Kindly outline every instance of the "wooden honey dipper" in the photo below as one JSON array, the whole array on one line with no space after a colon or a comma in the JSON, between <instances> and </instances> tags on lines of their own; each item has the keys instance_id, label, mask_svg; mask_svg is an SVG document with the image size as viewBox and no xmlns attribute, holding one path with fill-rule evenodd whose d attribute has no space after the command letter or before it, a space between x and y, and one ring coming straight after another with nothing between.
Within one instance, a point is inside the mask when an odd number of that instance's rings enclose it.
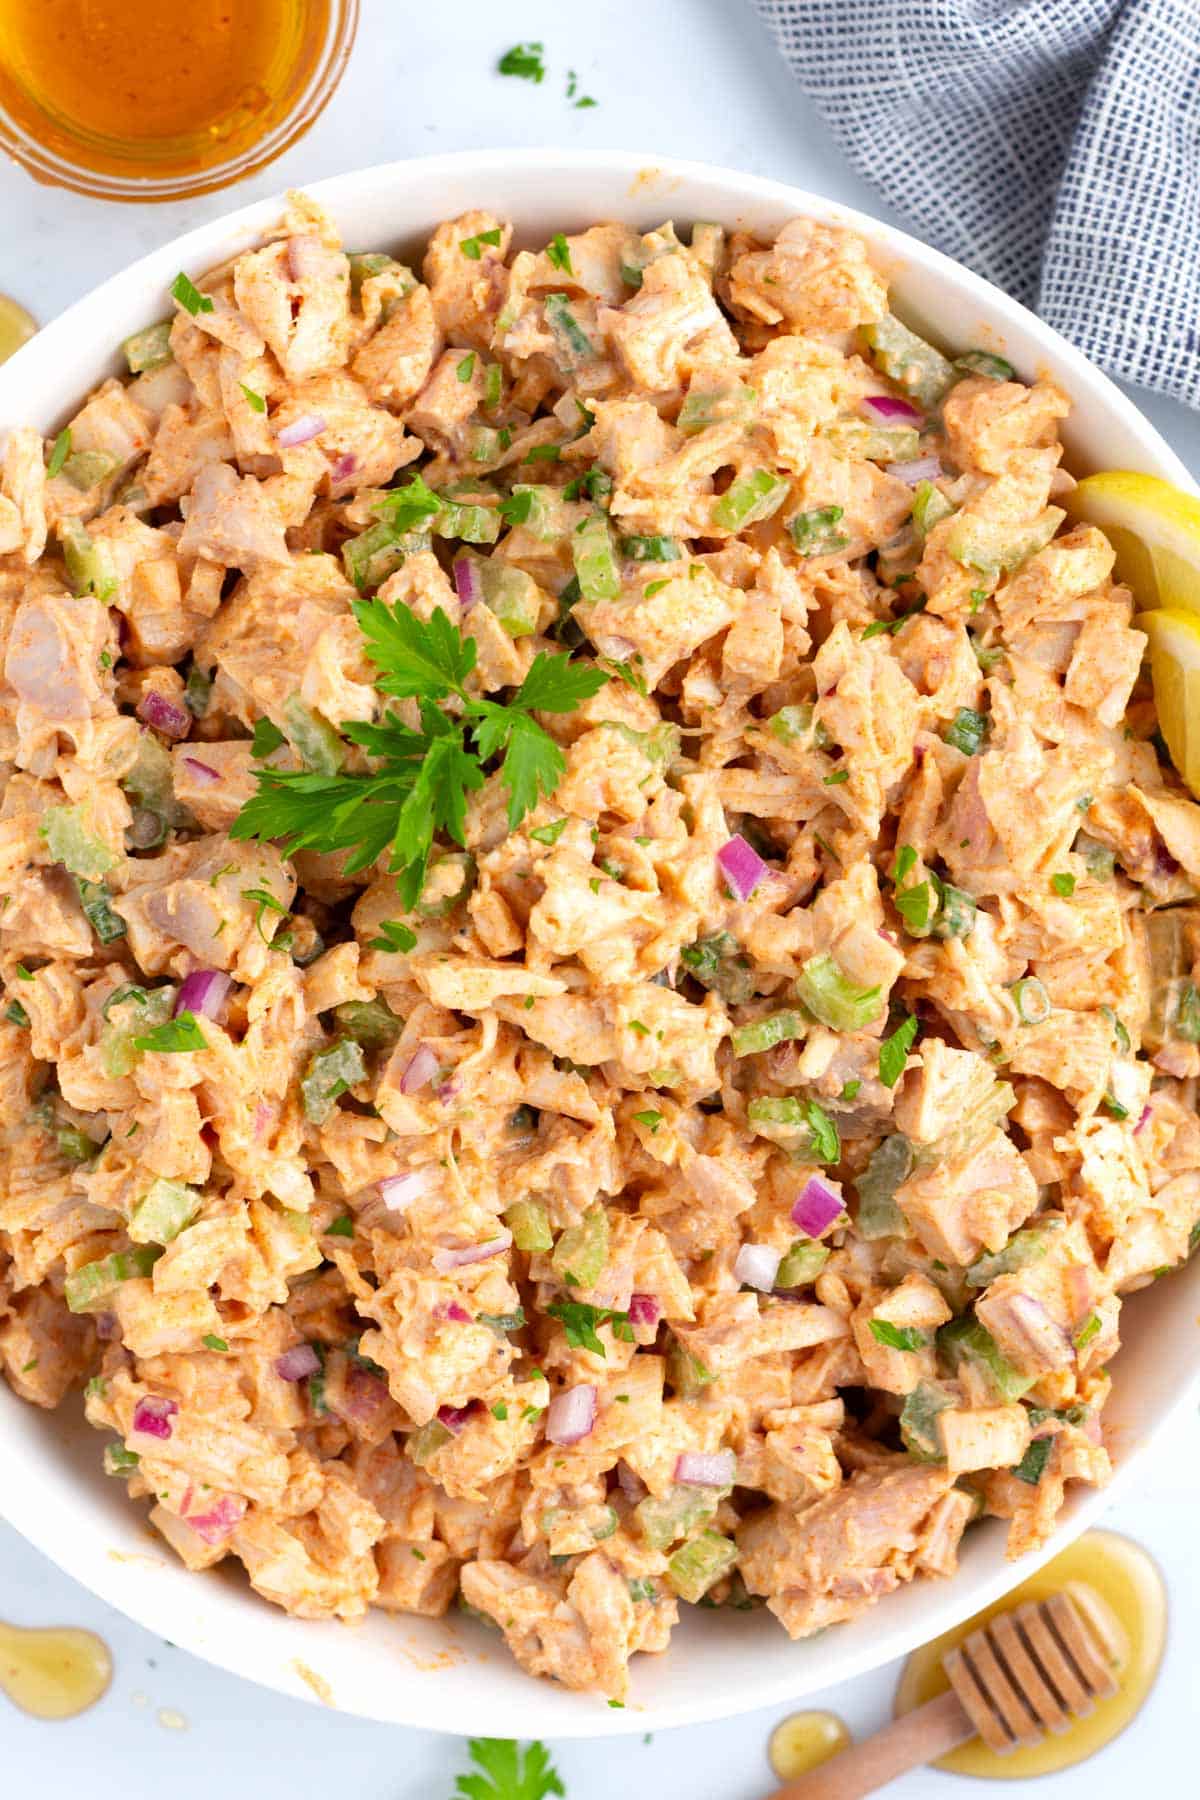
<instances>
[{"instance_id":1,"label":"wooden honey dipper","mask_svg":"<svg viewBox=\"0 0 1200 1800\"><path fill-rule=\"evenodd\" d=\"M1064 1592L998 1615L946 1655L942 1664L951 1689L776 1791L769 1800L859 1800L911 1769L935 1760L977 1735L999 1754L1040 1741L1046 1731L1059 1733L1118 1689L1123 1652L1108 1632L1101 1617Z\"/></svg>"}]
</instances>

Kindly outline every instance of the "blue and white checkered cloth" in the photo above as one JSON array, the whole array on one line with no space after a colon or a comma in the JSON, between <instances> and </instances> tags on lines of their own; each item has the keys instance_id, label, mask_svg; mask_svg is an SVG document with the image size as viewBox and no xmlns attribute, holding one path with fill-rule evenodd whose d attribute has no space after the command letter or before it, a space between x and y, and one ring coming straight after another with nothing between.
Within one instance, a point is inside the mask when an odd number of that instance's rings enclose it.
<instances>
[{"instance_id":1,"label":"blue and white checkered cloth","mask_svg":"<svg viewBox=\"0 0 1200 1800\"><path fill-rule=\"evenodd\" d=\"M843 151L924 237L1025 302L1109 372L1200 408L1200 0L756 0L803 90L814 100Z\"/></svg>"}]
</instances>

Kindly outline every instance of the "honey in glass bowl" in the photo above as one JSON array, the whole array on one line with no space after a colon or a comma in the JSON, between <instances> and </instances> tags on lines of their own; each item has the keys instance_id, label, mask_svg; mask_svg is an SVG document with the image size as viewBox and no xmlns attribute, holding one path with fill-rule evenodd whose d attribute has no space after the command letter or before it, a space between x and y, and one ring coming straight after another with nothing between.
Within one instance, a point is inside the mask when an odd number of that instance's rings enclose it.
<instances>
[{"instance_id":1,"label":"honey in glass bowl","mask_svg":"<svg viewBox=\"0 0 1200 1800\"><path fill-rule=\"evenodd\" d=\"M167 199L202 192L239 178L279 154L316 118L345 66L357 21L358 0L0 0L0 143L39 179L114 199Z\"/></svg>"}]
</instances>

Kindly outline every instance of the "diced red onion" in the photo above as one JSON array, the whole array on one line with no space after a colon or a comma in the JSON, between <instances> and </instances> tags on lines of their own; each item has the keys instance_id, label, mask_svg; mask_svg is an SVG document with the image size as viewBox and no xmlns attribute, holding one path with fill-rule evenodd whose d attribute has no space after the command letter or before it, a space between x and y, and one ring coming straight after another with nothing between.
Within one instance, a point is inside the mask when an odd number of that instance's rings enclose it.
<instances>
[{"instance_id":1,"label":"diced red onion","mask_svg":"<svg viewBox=\"0 0 1200 1800\"><path fill-rule=\"evenodd\" d=\"M773 1291L782 1253L768 1245L751 1243L741 1245L734 1263L733 1272L739 1282L763 1292Z\"/></svg>"},{"instance_id":2,"label":"diced red onion","mask_svg":"<svg viewBox=\"0 0 1200 1800\"><path fill-rule=\"evenodd\" d=\"M768 866L747 841L739 834L730 839L717 853L717 861L736 899L743 901L748 900L768 870Z\"/></svg>"},{"instance_id":3,"label":"diced red onion","mask_svg":"<svg viewBox=\"0 0 1200 1800\"><path fill-rule=\"evenodd\" d=\"M1009 1295L1007 1303L1011 1321L1037 1360L1044 1368L1053 1369L1066 1367L1073 1359L1073 1349L1069 1335L1064 1328L1055 1321L1041 1302L1029 1295L1019 1292Z\"/></svg>"},{"instance_id":4,"label":"diced red onion","mask_svg":"<svg viewBox=\"0 0 1200 1800\"><path fill-rule=\"evenodd\" d=\"M596 640L598 646L609 660L624 663L636 653L637 645L623 636L607 634Z\"/></svg>"},{"instance_id":5,"label":"diced red onion","mask_svg":"<svg viewBox=\"0 0 1200 1800\"><path fill-rule=\"evenodd\" d=\"M928 454L919 458L904 462L894 462L888 466L887 472L913 487L924 481L934 482L944 473L939 458L933 454Z\"/></svg>"},{"instance_id":6,"label":"diced red onion","mask_svg":"<svg viewBox=\"0 0 1200 1800\"><path fill-rule=\"evenodd\" d=\"M186 1011L218 1021L222 1015L232 982L230 975L220 971L202 969L193 972L185 978L179 989L173 1009L173 1017Z\"/></svg>"},{"instance_id":7,"label":"diced red onion","mask_svg":"<svg viewBox=\"0 0 1200 1800\"><path fill-rule=\"evenodd\" d=\"M363 1422L372 1419L389 1401L390 1395L386 1382L368 1370L352 1364L346 1372L339 1392L331 1398L327 1393L327 1403L339 1416Z\"/></svg>"},{"instance_id":8,"label":"diced red onion","mask_svg":"<svg viewBox=\"0 0 1200 1800\"><path fill-rule=\"evenodd\" d=\"M97 1338L103 1341L114 1341L119 1335L119 1324L115 1313L110 1311L103 1311L93 1316L93 1322Z\"/></svg>"},{"instance_id":9,"label":"diced red onion","mask_svg":"<svg viewBox=\"0 0 1200 1800\"><path fill-rule=\"evenodd\" d=\"M379 1184L380 1195L389 1210L403 1212L426 1191L428 1180L427 1171L419 1170L383 1179Z\"/></svg>"},{"instance_id":10,"label":"diced red onion","mask_svg":"<svg viewBox=\"0 0 1200 1800\"><path fill-rule=\"evenodd\" d=\"M322 415L313 413L303 415L281 429L276 434L277 445L281 448L297 447L319 436L326 428L326 421Z\"/></svg>"},{"instance_id":11,"label":"diced red onion","mask_svg":"<svg viewBox=\"0 0 1200 1800\"><path fill-rule=\"evenodd\" d=\"M1143 1108L1137 1124L1134 1128L1134 1136L1142 1131L1152 1116L1152 1107L1147 1103Z\"/></svg>"},{"instance_id":12,"label":"diced red onion","mask_svg":"<svg viewBox=\"0 0 1200 1800\"><path fill-rule=\"evenodd\" d=\"M275 1117L275 1112L270 1103L260 1100L255 1109L253 1128L256 1141L263 1141L267 1135Z\"/></svg>"},{"instance_id":13,"label":"diced red onion","mask_svg":"<svg viewBox=\"0 0 1200 1800\"><path fill-rule=\"evenodd\" d=\"M918 425L924 423L923 414L908 401L899 397L886 394L876 394L865 397L861 404L879 418L887 420L895 420Z\"/></svg>"},{"instance_id":14,"label":"diced red onion","mask_svg":"<svg viewBox=\"0 0 1200 1800\"><path fill-rule=\"evenodd\" d=\"M681 1485L712 1487L723 1487L733 1484L736 1471L736 1455L731 1449L713 1453L684 1452L680 1454L675 1465L674 1480Z\"/></svg>"},{"instance_id":15,"label":"diced red onion","mask_svg":"<svg viewBox=\"0 0 1200 1800\"><path fill-rule=\"evenodd\" d=\"M452 566L456 592L463 611L467 611L483 599L482 587L478 565L473 558L462 556L455 560Z\"/></svg>"},{"instance_id":16,"label":"diced red onion","mask_svg":"<svg viewBox=\"0 0 1200 1800\"><path fill-rule=\"evenodd\" d=\"M342 453L331 466L331 478L335 481L345 480L355 473L358 463L356 455L352 453Z\"/></svg>"},{"instance_id":17,"label":"diced red onion","mask_svg":"<svg viewBox=\"0 0 1200 1800\"><path fill-rule=\"evenodd\" d=\"M202 1513L188 1515L185 1522L207 1545L214 1546L223 1543L232 1533L241 1521L247 1509L247 1503L242 1496L226 1494L214 1502Z\"/></svg>"},{"instance_id":18,"label":"diced red onion","mask_svg":"<svg viewBox=\"0 0 1200 1800\"><path fill-rule=\"evenodd\" d=\"M436 1054L427 1046L422 1044L418 1048L406 1067L400 1081L400 1091L407 1095L418 1091L429 1083L439 1067Z\"/></svg>"},{"instance_id":19,"label":"diced red onion","mask_svg":"<svg viewBox=\"0 0 1200 1800\"><path fill-rule=\"evenodd\" d=\"M139 717L164 735L177 740L187 737L192 725L192 716L185 707L153 689L148 689L143 695L136 709Z\"/></svg>"},{"instance_id":20,"label":"diced red onion","mask_svg":"<svg viewBox=\"0 0 1200 1800\"><path fill-rule=\"evenodd\" d=\"M222 779L220 771L210 765L188 755L182 759L195 778L205 785L209 785Z\"/></svg>"},{"instance_id":21,"label":"diced red onion","mask_svg":"<svg viewBox=\"0 0 1200 1800\"><path fill-rule=\"evenodd\" d=\"M172 1399L149 1395L138 1399L133 1416L133 1430L160 1440L170 1439L173 1431L171 1419L179 1410L178 1402Z\"/></svg>"},{"instance_id":22,"label":"diced red onion","mask_svg":"<svg viewBox=\"0 0 1200 1800\"><path fill-rule=\"evenodd\" d=\"M662 1309L659 1302L655 1296L643 1293L633 1293L630 1298L628 1309L628 1317L632 1325L651 1327L656 1326L661 1316Z\"/></svg>"},{"instance_id":23,"label":"diced red onion","mask_svg":"<svg viewBox=\"0 0 1200 1800\"><path fill-rule=\"evenodd\" d=\"M844 1207L841 1196L821 1178L815 1176L810 1178L791 1210L791 1220L808 1238L818 1238L842 1214Z\"/></svg>"},{"instance_id":24,"label":"diced red onion","mask_svg":"<svg viewBox=\"0 0 1200 1800\"><path fill-rule=\"evenodd\" d=\"M557 1395L550 1404L547 1415L546 1434L550 1441L564 1447L574 1445L590 1434L595 1425L597 1410L597 1391L593 1385L580 1384Z\"/></svg>"},{"instance_id":25,"label":"diced red onion","mask_svg":"<svg viewBox=\"0 0 1200 1800\"><path fill-rule=\"evenodd\" d=\"M305 1343L287 1350L275 1360L274 1367L277 1374L283 1381L294 1382L303 1380L316 1373L321 1367L320 1358L311 1344Z\"/></svg>"},{"instance_id":26,"label":"diced red onion","mask_svg":"<svg viewBox=\"0 0 1200 1800\"><path fill-rule=\"evenodd\" d=\"M472 1323L472 1316L457 1300L447 1303L439 1303L433 1310L433 1317L440 1322L449 1321L460 1323Z\"/></svg>"},{"instance_id":27,"label":"diced red onion","mask_svg":"<svg viewBox=\"0 0 1200 1800\"><path fill-rule=\"evenodd\" d=\"M647 1496L648 1490L641 1478L622 1460L618 1462L616 1470L617 1482L623 1494L632 1502L636 1503Z\"/></svg>"},{"instance_id":28,"label":"diced red onion","mask_svg":"<svg viewBox=\"0 0 1200 1800\"><path fill-rule=\"evenodd\" d=\"M440 1406L436 1415L438 1422L454 1435L458 1435L470 1418L481 1409L480 1400L472 1400L462 1407L447 1405Z\"/></svg>"},{"instance_id":29,"label":"diced red onion","mask_svg":"<svg viewBox=\"0 0 1200 1800\"><path fill-rule=\"evenodd\" d=\"M462 1081L456 1078L451 1077L442 1081L434 1090L436 1097L441 1104L445 1105L459 1093L462 1087Z\"/></svg>"},{"instance_id":30,"label":"diced red onion","mask_svg":"<svg viewBox=\"0 0 1200 1800\"><path fill-rule=\"evenodd\" d=\"M483 1243L457 1248L441 1248L434 1251L432 1258L433 1266L440 1274L485 1260L507 1251L513 1243L512 1232L505 1230Z\"/></svg>"}]
</instances>

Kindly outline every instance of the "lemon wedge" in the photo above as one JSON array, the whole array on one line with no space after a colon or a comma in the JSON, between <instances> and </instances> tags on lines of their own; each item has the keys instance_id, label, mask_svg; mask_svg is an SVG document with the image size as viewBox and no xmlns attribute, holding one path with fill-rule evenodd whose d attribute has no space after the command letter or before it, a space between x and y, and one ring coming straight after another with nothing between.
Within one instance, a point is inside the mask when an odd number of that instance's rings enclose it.
<instances>
[{"instance_id":1,"label":"lemon wedge","mask_svg":"<svg viewBox=\"0 0 1200 1800\"><path fill-rule=\"evenodd\" d=\"M1133 591L1141 608L1200 614L1200 499L1157 477L1130 471L1108 471L1084 478L1064 502L1071 517L1097 526L1105 533L1117 553L1116 576ZM1156 690L1158 667L1155 663Z\"/></svg>"},{"instance_id":2,"label":"lemon wedge","mask_svg":"<svg viewBox=\"0 0 1200 1800\"><path fill-rule=\"evenodd\" d=\"M1200 613L1158 609L1137 616L1135 626L1148 634L1155 702L1160 728L1174 764L1193 794L1200 795Z\"/></svg>"}]
</instances>

